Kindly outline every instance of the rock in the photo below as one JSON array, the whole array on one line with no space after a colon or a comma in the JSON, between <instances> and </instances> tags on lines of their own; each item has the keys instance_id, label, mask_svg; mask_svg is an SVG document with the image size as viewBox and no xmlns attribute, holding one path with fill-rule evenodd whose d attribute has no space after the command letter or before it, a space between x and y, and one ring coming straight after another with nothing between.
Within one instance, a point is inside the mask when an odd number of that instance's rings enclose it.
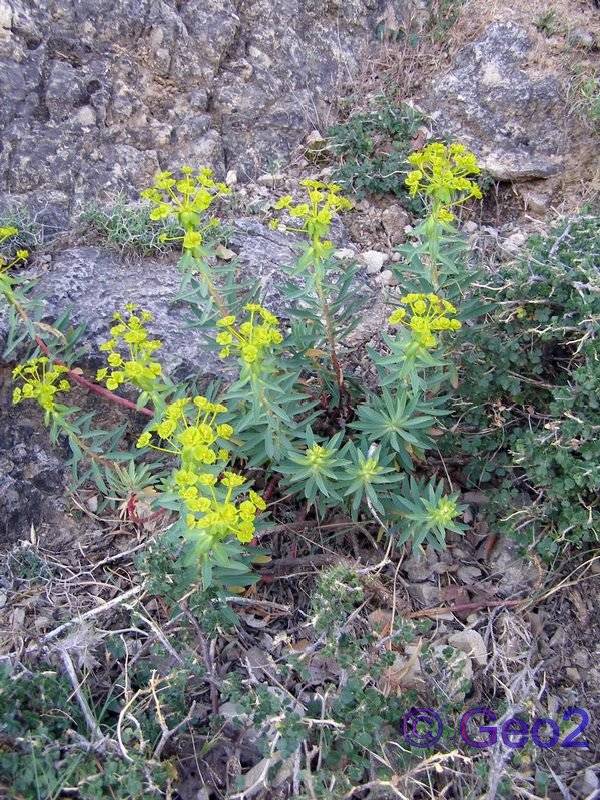
<instances>
[{"instance_id":1,"label":"rock","mask_svg":"<svg viewBox=\"0 0 600 800\"><path fill-rule=\"evenodd\" d=\"M572 659L575 664L579 667L586 669L590 666L590 656L589 652L583 649L577 649L572 655Z\"/></svg>"},{"instance_id":2,"label":"rock","mask_svg":"<svg viewBox=\"0 0 600 800\"><path fill-rule=\"evenodd\" d=\"M477 631L470 629L467 629L454 633L448 636L448 643L453 647L465 653L481 666L485 666L488 660L486 647L482 637Z\"/></svg>"},{"instance_id":3,"label":"rock","mask_svg":"<svg viewBox=\"0 0 600 800\"><path fill-rule=\"evenodd\" d=\"M479 227L476 222L471 220L467 220L462 226L462 230L467 234L471 234L476 233Z\"/></svg>"},{"instance_id":4,"label":"rock","mask_svg":"<svg viewBox=\"0 0 600 800\"><path fill-rule=\"evenodd\" d=\"M587 768L584 773L582 787L582 796L593 798L595 794L600 788L600 776L591 768Z\"/></svg>"},{"instance_id":5,"label":"rock","mask_svg":"<svg viewBox=\"0 0 600 800\"><path fill-rule=\"evenodd\" d=\"M432 646L432 660L437 668L434 678L438 686L443 687L443 696L456 702L463 701L470 690L473 673L471 658L463 652L449 645L440 644Z\"/></svg>"},{"instance_id":6,"label":"rock","mask_svg":"<svg viewBox=\"0 0 600 800\"><path fill-rule=\"evenodd\" d=\"M59 448L51 448L48 433L35 409L25 405L13 407L10 402L11 385L10 370L0 367L0 548L5 552L19 542L29 542L33 530L38 540L47 531L67 532L76 526L75 520L67 512L67 487L69 476Z\"/></svg>"},{"instance_id":7,"label":"rock","mask_svg":"<svg viewBox=\"0 0 600 800\"><path fill-rule=\"evenodd\" d=\"M333 256L339 260L346 261L352 261L356 259L356 252L351 248L340 248L335 250Z\"/></svg>"},{"instance_id":8,"label":"rock","mask_svg":"<svg viewBox=\"0 0 600 800\"><path fill-rule=\"evenodd\" d=\"M405 226L410 222L410 216L401 205L395 204L385 209L382 213L381 219L384 228L392 245L398 244L404 240L405 236L404 232Z\"/></svg>"},{"instance_id":9,"label":"rock","mask_svg":"<svg viewBox=\"0 0 600 800\"><path fill-rule=\"evenodd\" d=\"M85 323L85 332L81 341L94 367L99 360L98 345L107 338L113 312L128 302L134 302L153 313L155 319L149 328L165 343L159 357L168 370L182 376L191 372L212 375L223 372L223 364L214 353L202 345L202 336L190 334L189 324L194 320L190 306L176 301L182 276L176 265L177 257L174 253L171 261L147 259L137 266L126 263L116 252L98 247L78 247L62 251L40 275L35 290L36 296L41 298L45 316L49 320L53 320L70 308L74 324ZM297 258L293 237L272 231L256 221L242 219L234 224L230 244L232 249L225 248L220 252L222 256L231 254L237 256L242 278L257 280L262 301L277 314L284 312L280 291L283 270ZM5 323L0 313L0 348L6 333ZM33 268L27 273L36 276Z\"/></svg>"},{"instance_id":10,"label":"rock","mask_svg":"<svg viewBox=\"0 0 600 800\"><path fill-rule=\"evenodd\" d=\"M408 587L409 594L414 601L422 607L434 607L441 604L441 594L440 590L437 586L427 583L420 584L410 584Z\"/></svg>"},{"instance_id":11,"label":"rock","mask_svg":"<svg viewBox=\"0 0 600 800\"><path fill-rule=\"evenodd\" d=\"M256 180L257 184L262 185L260 186L274 187L284 182L286 178L285 174L279 173L267 173L259 176Z\"/></svg>"},{"instance_id":12,"label":"rock","mask_svg":"<svg viewBox=\"0 0 600 800\"><path fill-rule=\"evenodd\" d=\"M502 249L511 254L516 254L526 243L528 238L526 234L520 231L518 231L505 238L501 245Z\"/></svg>"},{"instance_id":13,"label":"rock","mask_svg":"<svg viewBox=\"0 0 600 800\"><path fill-rule=\"evenodd\" d=\"M519 187L518 192L523 202L525 211L542 216L546 215L550 209L553 201L551 186L549 191L544 191L537 188L535 189L526 184Z\"/></svg>"},{"instance_id":14,"label":"rock","mask_svg":"<svg viewBox=\"0 0 600 800\"><path fill-rule=\"evenodd\" d=\"M492 555L492 563L494 574L500 576L498 587L500 593L506 597L520 596L540 580L540 573L533 562L525 560L519 553L516 543L508 537L501 537Z\"/></svg>"},{"instance_id":15,"label":"rock","mask_svg":"<svg viewBox=\"0 0 600 800\"><path fill-rule=\"evenodd\" d=\"M577 47L584 50L593 51L599 49L599 44L595 36L592 32L579 27L570 31L568 37L568 43L573 47Z\"/></svg>"},{"instance_id":16,"label":"rock","mask_svg":"<svg viewBox=\"0 0 600 800\"><path fill-rule=\"evenodd\" d=\"M577 668L573 667L566 667L566 676L571 683L577 684L581 682L581 676Z\"/></svg>"},{"instance_id":17,"label":"rock","mask_svg":"<svg viewBox=\"0 0 600 800\"><path fill-rule=\"evenodd\" d=\"M382 252L373 250L369 250L361 254L360 259L367 269L367 273L372 275L380 272L384 264L389 259L388 255Z\"/></svg>"},{"instance_id":18,"label":"rock","mask_svg":"<svg viewBox=\"0 0 600 800\"><path fill-rule=\"evenodd\" d=\"M238 180L237 172L234 170L228 170L226 175L225 180L226 185L232 187L236 185Z\"/></svg>"},{"instance_id":19,"label":"rock","mask_svg":"<svg viewBox=\"0 0 600 800\"><path fill-rule=\"evenodd\" d=\"M85 105L79 109L75 116L75 122L83 127L93 127L96 123L97 119L95 110L90 105Z\"/></svg>"},{"instance_id":20,"label":"rock","mask_svg":"<svg viewBox=\"0 0 600 800\"><path fill-rule=\"evenodd\" d=\"M132 198L158 168L171 168L185 163L214 166L222 176L233 171L247 179L266 172L268 164L285 160L310 129L313 117L327 117L341 78L360 65L364 46L372 41L379 17L379 3L363 0L331 5L293 0L255 0L246 4L235 0L59 0L0 0L0 188L39 208L52 203L57 222L64 227L82 201L123 190ZM307 144L316 149L323 137L318 131Z\"/></svg>"},{"instance_id":21,"label":"rock","mask_svg":"<svg viewBox=\"0 0 600 800\"><path fill-rule=\"evenodd\" d=\"M433 564L428 562L428 560L422 555L413 554L411 557L403 562L402 568L410 581L424 581L429 579L433 574Z\"/></svg>"},{"instance_id":22,"label":"rock","mask_svg":"<svg viewBox=\"0 0 600 800\"><path fill-rule=\"evenodd\" d=\"M7 39L11 36L12 13L12 9L5 0L0 0L0 39Z\"/></svg>"},{"instance_id":23,"label":"rock","mask_svg":"<svg viewBox=\"0 0 600 800\"><path fill-rule=\"evenodd\" d=\"M220 259L226 261L231 261L236 257L236 253L223 245L219 244L215 249L215 255Z\"/></svg>"},{"instance_id":24,"label":"rock","mask_svg":"<svg viewBox=\"0 0 600 800\"><path fill-rule=\"evenodd\" d=\"M423 689L425 682L422 673L419 657L421 648L419 645L404 645L404 655L396 653L394 663L383 672L380 683L382 689L386 694L399 694L408 689Z\"/></svg>"},{"instance_id":25,"label":"rock","mask_svg":"<svg viewBox=\"0 0 600 800\"><path fill-rule=\"evenodd\" d=\"M397 282L393 272L388 269L382 271L377 278L378 283L384 286L391 286L396 285Z\"/></svg>"},{"instance_id":26,"label":"rock","mask_svg":"<svg viewBox=\"0 0 600 800\"><path fill-rule=\"evenodd\" d=\"M565 104L557 77L549 73L539 77L528 66L528 59L532 53L533 43L524 29L515 24L495 22L487 28L482 38L459 52L450 71L434 82L425 105L432 115L436 132L441 136L457 139L474 150L484 168L496 179L518 181L536 178L546 178L560 171L567 148L564 120Z\"/></svg>"}]
</instances>

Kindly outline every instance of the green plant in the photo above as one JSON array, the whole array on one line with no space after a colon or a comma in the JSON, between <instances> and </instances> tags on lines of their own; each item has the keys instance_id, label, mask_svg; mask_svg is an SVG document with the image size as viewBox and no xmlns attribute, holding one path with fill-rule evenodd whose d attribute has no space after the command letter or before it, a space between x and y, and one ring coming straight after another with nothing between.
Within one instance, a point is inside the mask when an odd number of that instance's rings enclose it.
<instances>
[{"instance_id":1,"label":"green plant","mask_svg":"<svg viewBox=\"0 0 600 800\"><path fill-rule=\"evenodd\" d=\"M445 447L468 456L466 475L473 485L489 490L491 501L485 510L494 528L516 536L524 544L536 547L548 559L570 543L597 542L600 532L597 495L600 485L598 432L600 426L598 347L600 237L598 216L591 213L562 221L549 236L532 238L527 254L501 271L489 289L489 313L461 344L468 355L462 365L462 378L458 398L461 420L460 428L446 440Z\"/></svg>"},{"instance_id":2,"label":"green plant","mask_svg":"<svg viewBox=\"0 0 600 800\"><path fill-rule=\"evenodd\" d=\"M408 170L407 157L411 148L411 142L423 121L422 115L408 106L394 106L387 98L379 98L376 102L378 107L373 111L352 116L346 122L333 126L328 133L328 147L340 163L333 176L347 191L351 191L360 197L366 194L395 194L412 210L419 210L419 204L409 198L404 182Z\"/></svg>"},{"instance_id":3,"label":"green plant","mask_svg":"<svg viewBox=\"0 0 600 800\"><path fill-rule=\"evenodd\" d=\"M572 95L573 108L580 118L593 127L598 128L600 125L600 78L597 73L584 68L580 68L576 72L574 79L574 91Z\"/></svg>"},{"instance_id":4,"label":"green plant","mask_svg":"<svg viewBox=\"0 0 600 800\"><path fill-rule=\"evenodd\" d=\"M550 8L538 16L534 24L538 31L542 33L547 37L551 37L560 31L560 26L556 10L551 8Z\"/></svg>"},{"instance_id":5,"label":"green plant","mask_svg":"<svg viewBox=\"0 0 600 800\"><path fill-rule=\"evenodd\" d=\"M166 254L172 251L171 237L176 236L177 230L175 224L149 219L147 203L133 204L123 195L118 195L112 204L106 207L94 204L84 209L79 218L79 224L81 228L81 237L94 239L118 249L126 255L139 255Z\"/></svg>"},{"instance_id":6,"label":"green plant","mask_svg":"<svg viewBox=\"0 0 600 800\"><path fill-rule=\"evenodd\" d=\"M246 548L263 525L267 504L248 479L285 486L321 518L332 510L345 510L354 520L365 519L402 543L443 547L445 531L462 532L456 496L445 498L442 482L425 483L413 473L431 442L425 432L445 410L446 398L438 393L453 374L442 350L446 337L462 328L455 305L441 295L458 281L461 251L454 246L453 209L481 192L466 176L478 173L474 157L459 145L432 144L407 159L416 168L405 179L412 196L420 196L428 216L417 230L409 270L421 272L418 281L409 278L414 290L400 296L388 323L397 330L384 338L389 353L371 352L382 389L360 387L346 375L343 356L345 340L356 324L355 269L342 273L329 234L335 217L353 207L338 185L311 179L302 181L303 199L287 195L276 202L272 228L299 233L305 242L284 290L291 302L287 330L272 312L250 299L255 291L215 272L207 236L219 226L212 207L230 191L207 170L182 169L180 178L162 171L143 196L152 205L151 219L174 222L176 233L160 238L181 242L182 299L197 312L198 326L223 360L236 362L237 376L228 387L210 387L204 395L171 381L158 358L162 343L151 335L152 315L130 302L114 315L109 337L100 347L107 360L91 382L69 364L76 358L77 333L67 336L56 328L61 343L60 358L52 354L27 286L21 287L6 265L0 287L12 310L11 347L29 335L35 352L14 369L14 404L32 400L41 407L53 441L66 436L72 452L72 470L77 486L92 478L108 502L135 522L138 497L163 521L181 573L205 586L242 586L252 583L251 564L264 556L255 548ZM126 445L124 429L96 429L95 418L66 403L73 382L148 418L133 450ZM116 393L126 386L138 394L135 402ZM67 319L55 323L65 329ZM8 228L5 240L16 233Z\"/></svg>"},{"instance_id":7,"label":"green plant","mask_svg":"<svg viewBox=\"0 0 600 800\"><path fill-rule=\"evenodd\" d=\"M73 688L66 678L50 669L12 674L5 666L0 671L0 707L2 746L0 750L0 789L11 793L4 795L18 800L57 800L68 789L84 800L98 800L109 797L119 800L142 800L148 798L160 798L168 780L170 765L152 761L150 752L136 753L127 761L104 743L91 744L87 739L88 733L84 716L73 696Z\"/></svg>"}]
</instances>

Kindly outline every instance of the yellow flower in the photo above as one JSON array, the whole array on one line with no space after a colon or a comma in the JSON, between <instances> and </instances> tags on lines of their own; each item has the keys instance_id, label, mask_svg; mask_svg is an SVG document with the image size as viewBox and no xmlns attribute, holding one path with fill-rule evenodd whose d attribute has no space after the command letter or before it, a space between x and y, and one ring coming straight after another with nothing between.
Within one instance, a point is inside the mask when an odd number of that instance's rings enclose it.
<instances>
[{"instance_id":1,"label":"yellow flower","mask_svg":"<svg viewBox=\"0 0 600 800\"><path fill-rule=\"evenodd\" d=\"M244 483L244 477L235 473L229 472L224 472L220 482L225 486L229 488L234 488L240 486Z\"/></svg>"},{"instance_id":2,"label":"yellow flower","mask_svg":"<svg viewBox=\"0 0 600 800\"><path fill-rule=\"evenodd\" d=\"M389 324L394 325L400 324L406 316L407 311L403 308L399 308L394 310L388 319Z\"/></svg>"},{"instance_id":3,"label":"yellow flower","mask_svg":"<svg viewBox=\"0 0 600 800\"><path fill-rule=\"evenodd\" d=\"M106 381L106 387L112 390L127 381L143 391L150 391L154 389L157 377L162 373L162 366L151 358L152 354L163 345L156 339L149 340L144 323L151 321L153 317L150 311L141 310L137 315L138 305L128 302L125 306L125 313L115 312L112 317L117 323L110 328L112 338L101 344L99 350L109 353L106 361L110 367L118 369L99 371L97 379ZM117 349L119 344L125 344L130 355L130 360L125 361Z\"/></svg>"},{"instance_id":4,"label":"yellow flower","mask_svg":"<svg viewBox=\"0 0 600 800\"><path fill-rule=\"evenodd\" d=\"M393 325L404 325L412 332L414 341L421 347L431 350L437 346L437 340L432 331L454 331L460 329L461 325L460 321L447 315L457 313L454 305L435 294L410 293L403 296L400 301L406 307L396 309L387 320Z\"/></svg>"},{"instance_id":5,"label":"yellow flower","mask_svg":"<svg viewBox=\"0 0 600 800\"><path fill-rule=\"evenodd\" d=\"M262 497L254 491L250 489L249 494L249 498L250 500L258 510L264 511L267 508L266 503Z\"/></svg>"},{"instance_id":6,"label":"yellow flower","mask_svg":"<svg viewBox=\"0 0 600 800\"><path fill-rule=\"evenodd\" d=\"M137 448L143 448L149 445L152 437L150 432L143 432L138 438L136 445Z\"/></svg>"},{"instance_id":7,"label":"yellow flower","mask_svg":"<svg viewBox=\"0 0 600 800\"><path fill-rule=\"evenodd\" d=\"M203 238L200 232L192 230L188 230L185 234L183 240L183 245L182 245L184 249L193 249L202 245Z\"/></svg>"},{"instance_id":8,"label":"yellow flower","mask_svg":"<svg viewBox=\"0 0 600 800\"><path fill-rule=\"evenodd\" d=\"M254 536L255 529L253 524L249 521L244 521L240 523L236 532L236 536L240 542L245 543L251 542Z\"/></svg>"},{"instance_id":9,"label":"yellow flower","mask_svg":"<svg viewBox=\"0 0 600 800\"><path fill-rule=\"evenodd\" d=\"M258 354L258 348L251 344L246 344L241 349L242 358L249 364L251 364L256 361Z\"/></svg>"},{"instance_id":10,"label":"yellow flower","mask_svg":"<svg viewBox=\"0 0 600 800\"><path fill-rule=\"evenodd\" d=\"M244 501L239 504L239 513L242 519L251 521L254 520L256 513L256 508L253 503L249 499Z\"/></svg>"},{"instance_id":11,"label":"yellow flower","mask_svg":"<svg viewBox=\"0 0 600 800\"><path fill-rule=\"evenodd\" d=\"M197 476L192 470L180 469L175 472L173 476L175 481L178 486L182 487L193 486L199 481L202 476Z\"/></svg>"},{"instance_id":12,"label":"yellow flower","mask_svg":"<svg viewBox=\"0 0 600 800\"><path fill-rule=\"evenodd\" d=\"M471 177L480 174L476 156L459 143L447 145L438 142L430 144L421 150L408 156L408 162L415 168L406 175L405 184L412 196L419 194L430 204L432 219L441 224L449 224L455 219L454 215L451 211L452 207L461 205L471 198L481 199L481 190Z\"/></svg>"},{"instance_id":13,"label":"yellow flower","mask_svg":"<svg viewBox=\"0 0 600 800\"><path fill-rule=\"evenodd\" d=\"M26 363L18 366L13 371L13 378L21 382L21 386L16 386L13 391L12 400L13 404L18 404L23 400L30 399L35 400L46 413L51 414L60 412L55 402L57 394L70 390L70 383L64 379L64 374L68 372L67 368L62 365L52 364L47 356L40 357L29 359Z\"/></svg>"},{"instance_id":14,"label":"yellow flower","mask_svg":"<svg viewBox=\"0 0 600 800\"><path fill-rule=\"evenodd\" d=\"M170 438L175 431L177 426L175 419L166 419L159 423L156 428L156 431L159 437L166 440Z\"/></svg>"},{"instance_id":15,"label":"yellow flower","mask_svg":"<svg viewBox=\"0 0 600 800\"><path fill-rule=\"evenodd\" d=\"M436 218L438 222L443 223L451 223L455 219L455 215L446 208L442 207L437 211Z\"/></svg>"},{"instance_id":16,"label":"yellow flower","mask_svg":"<svg viewBox=\"0 0 600 800\"><path fill-rule=\"evenodd\" d=\"M213 486L217 483L217 479L215 476L208 473L203 473L198 476L198 482L203 485L209 486Z\"/></svg>"},{"instance_id":17,"label":"yellow flower","mask_svg":"<svg viewBox=\"0 0 600 800\"><path fill-rule=\"evenodd\" d=\"M233 335L228 331L224 331L219 333L215 338L216 343L222 345L230 345L233 340Z\"/></svg>"},{"instance_id":18,"label":"yellow flower","mask_svg":"<svg viewBox=\"0 0 600 800\"><path fill-rule=\"evenodd\" d=\"M236 319L234 315L227 315L217 321L217 327L227 327L231 326L235 323Z\"/></svg>"},{"instance_id":19,"label":"yellow flower","mask_svg":"<svg viewBox=\"0 0 600 800\"><path fill-rule=\"evenodd\" d=\"M218 425L216 431L218 436L225 439L230 439L235 431L232 426L226 423Z\"/></svg>"}]
</instances>

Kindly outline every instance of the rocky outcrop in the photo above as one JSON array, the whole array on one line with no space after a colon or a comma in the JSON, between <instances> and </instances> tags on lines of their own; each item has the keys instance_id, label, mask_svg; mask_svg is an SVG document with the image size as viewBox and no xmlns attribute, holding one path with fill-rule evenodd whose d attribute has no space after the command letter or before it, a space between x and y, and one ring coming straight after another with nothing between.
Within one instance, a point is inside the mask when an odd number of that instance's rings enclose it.
<instances>
[{"instance_id":1,"label":"rocky outcrop","mask_svg":"<svg viewBox=\"0 0 600 800\"><path fill-rule=\"evenodd\" d=\"M464 48L458 55L450 71L435 81L426 103L439 136L453 137L466 144L476 152L484 168L497 180L526 180L534 178L546 178L560 171L567 151L567 135L565 104L559 80L553 74L537 75L526 66L533 44L526 31L513 23L493 23L486 31L482 39Z\"/></svg>"},{"instance_id":2,"label":"rocky outcrop","mask_svg":"<svg viewBox=\"0 0 600 800\"><path fill-rule=\"evenodd\" d=\"M241 179L279 158L284 158L309 129L325 119L339 81L350 75L365 44L373 39L378 22L388 6L399 15L413 0L130 0L0 0L0 191L47 209L47 222L61 226L80 202L122 189L129 192L148 184L155 170L188 162L195 166L210 164L223 172L235 166Z\"/></svg>"},{"instance_id":3,"label":"rocky outcrop","mask_svg":"<svg viewBox=\"0 0 600 800\"><path fill-rule=\"evenodd\" d=\"M182 378L192 374L207 378L224 372L224 366L212 348L207 345L201 331L191 329L195 318L192 306L179 299L183 276L176 266L177 256L174 251L172 258L148 259L134 264L124 259L115 251L99 247L76 247L60 251L49 264L34 265L21 275L37 280L33 294L40 301L42 317L50 323L68 311L73 324L86 326L79 342L92 366L99 366L102 360L98 345L107 339L113 313L131 301L152 312L154 319L150 326L153 334L164 342L159 358L171 375ZM285 270L299 257L295 237L274 231L254 219L242 218L232 225L228 248L235 259L233 263L239 282L257 285L260 300L276 313L284 317L286 313L281 291ZM0 352L6 336L6 318L0 311ZM219 260L215 266L216 275L226 263Z\"/></svg>"}]
</instances>

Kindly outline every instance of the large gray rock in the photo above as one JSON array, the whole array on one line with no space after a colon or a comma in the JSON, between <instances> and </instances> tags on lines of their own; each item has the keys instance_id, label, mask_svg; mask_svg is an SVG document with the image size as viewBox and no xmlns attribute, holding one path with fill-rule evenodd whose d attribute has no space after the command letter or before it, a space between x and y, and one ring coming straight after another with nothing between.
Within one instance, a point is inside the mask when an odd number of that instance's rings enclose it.
<instances>
[{"instance_id":1,"label":"large gray rock","mask_svg":"<svg viewBox=\"0 0 600 800\"><path fill-rule=\"evenodd\" d=\"M195 318L191 305L178 299L183 276L177 267L178 255L174 252L171 258L149 259L133 264L125 260L115 251L98 247L76 247L59 252L49 265L35 266L26 271L28 276L36 279L34 294L40 301L44 318L51 323L67 310L74 324L85 323L85 332L81 341L92 366L99 366L103 358L98 349L99 344L108 338L113 312L122 309L125 303L132 302L153 313L154 319L149 327L155 336L163 341L163 347L158 355L170 374L183 378L192 373L201 377L224 374L225 367L212 348L208 347L201 333L191 328ZM258 282L261 301L276 313L285 315L281 292L285 268L293 263L298 254L293 237L273 231L253 219L242 219L234 224L229 246L237 255L236 263L240 280ZM7 326L0 314L0 353ZM214 268L218 271L223 262L217 262Z\"/></svg>"},{"instance_id":2,"label":"large gray rock","mask_svg":"<svg viewBox=\"0 0 600 800\"><path fill-rule=\"evenodd\" d=\"M5 192L45 210L47 223L61 228L80 202L122 189L130 193L148 184L155 170L189 163L195 166L210 164L223 173L235 166L241 179L288 155L305 133L326 117L341 75L346 78L388 8L401 20L403 11L416 0L244 0L0 0L0 199Z\"/></svg>"},{"instance_id":3,"label":"large gray rock","mask_svg":"<svg viewBox=\"0 0 600 800\"><path fill-rule=\"evenodd\" d=\"M490 25L481 40L463 49L458 55L452 68L435 82L426 103L439 135L457 139L472 148L491 175L500 180L523 180L548 177L560 171L566 150L565 105L558 79L552 75L540 76L527 69L527 61L533 45L527 33L521 28L511 23L495 23Z\"/></svg>"}]
</instances>

